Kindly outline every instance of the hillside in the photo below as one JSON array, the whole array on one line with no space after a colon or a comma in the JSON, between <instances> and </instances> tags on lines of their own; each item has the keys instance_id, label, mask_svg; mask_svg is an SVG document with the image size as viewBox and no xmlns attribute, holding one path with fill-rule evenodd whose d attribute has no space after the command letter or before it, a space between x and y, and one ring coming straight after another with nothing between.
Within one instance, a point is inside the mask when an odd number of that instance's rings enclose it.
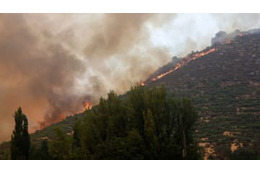
<instances>
[{"instance_id":1,"label":"hillside","mask_svg":"<svg viewBox=\"0 0 260 173\"><path fill-rule=\"evenodd\" d=\"M145 81L141 84L145 87L164 85L169 93L179 97L189 97L199 113L199 120L196 125L195 129L195 138L204 152L204 159L212 158L213 159L225 159L229 158L229 150L234 151L240 147L248 148L260 152L260 96L259 92L260 80L260 72L259 68L260 64L260 30L252 30L245 32L236 31L228 35L224 32L219 32L212 40L212 45L204 50L199 52L193 52L186 57L182 58L178 58L174 57L170 63L160 68ZM67 135L71 134L73 125L77 119L83 117L84 113L71 117L38 131L31 135L32 142L35 144L44 139L52 139L54 134L54 129L59 126ZM4 147L8 149L6 142Z\"/></svg>"},{"instance_id":2,"label":"hillside","mask_svg":"<svg viewBox=\"0 0 260 173\"><path fill-rule=\"evenodd\" d=\"M259 30L253 30L246 32L241 32L237 31L224 39L219 37L225 37L225 34L216 34L216 37L211 40L213 45L202 51L205 52L214 48L214 51L189 62L180 68L169 73L165 70L165 75L159 79L155 78L154 80L148 79L145 86L150 86L165 85L169 92L178 97L189 97L199 112L200 120L197 124L196 131L196 137L200 145L205 149L204 158L208 158L208 156L224 159L227 157L225 153L228 148L233 151L239 147L255 147L259 146L260 132L260 97L259 93L260 79L260 34ZM196 52L186 57L186 61L191 57L201 52ZM256 149L259 151L259 147Z\"/></svg>"},{"instance_id":3,"label":"hillside","mask_svg":"<svg viewBox=\"0 0 260 173\"><path fill-rule=\"evenodd\" d=\"M73 127L76 121L81 118L85 115L85 112L81 112L83 113L72 115L74 116L69 116L65 119L57 123L55 123L43 129L35 131L32 135L31 133L31 139L32 145L39 146L39 145L44 139L51 140L55 137L55 131L58 127L59 128L68 135L71 135L73 130ZM9 151L10 145L9 147L9 142L3 142L0 146L0 159L4 159Z\"/></svg>"}]
</instances>

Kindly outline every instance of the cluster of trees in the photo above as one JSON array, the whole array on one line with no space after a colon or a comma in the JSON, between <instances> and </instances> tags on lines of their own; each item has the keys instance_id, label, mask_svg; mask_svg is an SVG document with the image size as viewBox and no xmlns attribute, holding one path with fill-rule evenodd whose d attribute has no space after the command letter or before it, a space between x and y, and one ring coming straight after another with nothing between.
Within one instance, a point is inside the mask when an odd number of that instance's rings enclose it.
<instances>
[{"instance_id":1,"label":"cluster of trees","mask_svg":"<svg viewBox=\"0 0 260 173\"><path fill-rule=\"evenodd\" d=\"M65 135L59 130L57 130L57 139L50 142L50 151L54 159L197 159L201 157L198 152L197 145L193 142L192 133L192 127L197 118L197 114L189 101L185 99L174 99L167 96L166 91L163 87L145 89L141 87L133 87L131 91L121 98L114 92L109 93L107 99L101 98L99 105L88 111L84 119L80 119L74 126L74 133L72 139Z\"/></svg>"},{"instance_id":2,"label":"cluster of trees","mask_svg":"<svg viewBox=\"0 0 260 173\"><path fill-rule=\"evenodd\" d=\"M176 99L167 95L164 87L145 88L137 86L132 88L125 96L118 96L115 92L111 91L108 95L107 99L101 98L99 105L87 111L87 115L76 122L74 126L74 131L72 136L67 135L59 129L56 130L56 138L49 141L43 141L39 148L31 147L30 151L25 152L30 154L22 157L12 157L12 159L104 159L201 159L197 146L194 142L192 136L193 126L197 118L197 114L188 99ZM15 153L20 155L24 155L11 147L11 153ZM26 122L22 123L26 126Z\"/></svg>"}]
</instances>

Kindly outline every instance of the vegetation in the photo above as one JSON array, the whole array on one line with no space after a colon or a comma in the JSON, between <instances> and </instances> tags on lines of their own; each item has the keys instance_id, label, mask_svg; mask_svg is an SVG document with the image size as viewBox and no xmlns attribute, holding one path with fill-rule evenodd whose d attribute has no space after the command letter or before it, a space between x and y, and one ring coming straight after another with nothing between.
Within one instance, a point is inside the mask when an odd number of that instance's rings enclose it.
<instances>
[{"instance_id":1,"label":"vegetation","mask_svg":"<svg viewBox=\"0 0 260 173\"><path fill-rule=\"evenodd\" d=\"M49 152L50 152L53 159L61 159L65 160L66 159L70 159L71 149L71 139L58 128L56 130L56 139L52 141L50 141L50 147Z\"/></svg>"},{"instance_id":2,"label":"vegetation","mask_svg":"<svg viewBox=\"0 0 260 173\"><path fill-rule=\"evenodd\" d=\"M12 159L99 159L201 159L197 146L193 140L192 134L193 130L193 126L197 118L197 114L188 99L175 99L167 95L164 87L151 88L133 87L125 96L118 96L115 92L111 91L108 95L107 99L101 98L99 105L94 107L90 110L86 111L86 115L75 123L73 129L73 135L68 135L59 128L56 128L54 137L49 140L43 140L40 145L33 145L30 150L30 154L28 148L20 147L24 150L12 150ZM26 116L22 114L20 107L16 114L16 128L12 140L12 148L14 148L13 139L16 139L18 132L23 135L28 125ZM19 146L25 146L25 141L22 145L16 145ZM28 153L24 154L25 148ZM22 116L23 123L20 122Z\"/></svg>"},{"instance_id":3,"label":"vegetation","mask_svg":"<svg viewBox=\"0 0 260 173\"><path fill-rule=\"evenodd\" d=\"M229 44L217 45L211 46L218 48L216 51L194 61L171 73L160 79L145 85L154 86L164 84L168 92L174 93L176 97L188 97L198 112L199 119L195 125L196 132L193 138L201 143L208 143L214 150L213 155L217 155L221 159L230 159L230 156L227 157L225 148L230 148L235 139L248 150L250 146L255 152L260 153L258 145L255 140L259 139L260 129L260 119L259 114L260 110L259 91L259 59L260 33L256 34L250 34L237 37ZM162 73L169 70L164 67L157 70ZM222 135L226 131L232 132L233 136ZM205 155L209 150L205 147Z\"/></svg>"},{"instance_id":4,"label":"vegetation","mask_svg":"<svg viewBox=\"0 0 260 173\"><path fill-rule=\"evenodd\" d=\"M33 145L34 146L32 146L30 151L30 155L29 159L32 160L45 160L54 159L50 156L49 147L48 140L43 140L41 143L40 148L36 148L38 147Z\"/></svg>"},{"instance_id":5,"label":"vegetation","mask_svg":"<svg viewBox=\"0 0 260 173\"><path fill-rule=\"evenodd\" d=\"M21 108L18 108L18 109L15 113L14 117L15 121L15 128L11 137L11 159L16 160L20 160L27 159L29 158L30 140L30 136L28 132L28 121L26 115L23 114Z\"/></svg>"},{"instance_id":6,"label":"vegetation","mask_svg":"<svg viewBox=\"0 0 260 173\"><path fill-rule=\"evenodd\" d=\"M159 88L150 88L144 89L140 87L134 87L124 98L120 99L116 93L110 92L107 99L101 98L98 106L87 112L87 115L84 119L77 122L74 127L73 142L73 149L74 153L80 153L73 157L77 159L198 159L199 155L196 146L193 141L192 136L192 128L195 121L196 121L197 115L190 102L185 99L179 100L167 97L166 91L163 87Z\"/></svg>"},{"instance_id":7,"label":"vegetation","mask_svg":"<svg viewBox=\"0 0 260 173\"><path fill-rule=\"evenodd\" d=\"M231 159L234 160L257 160L257 153L253 150L242 148L241 148L237 150L231 154Z\"/></svg>"},{"instance_id":8,"label":"vegetation","mask_svg":"<svg viewBox=\"0 0 260 173\"><path fill-rule=\"evenodd\" d=\"M127 94L123 96L118 96L111 91L107 99L101 99L99 105L86 112L68 118L58 123L52 125L31 135L33 145L30 153L41 152L41 143L42 139L48 139L48 151L57 144L50 146L55 140L67 141L70 147L69 152L65 154L67 158L75 159L120 158L185 158L193 156L188 150L196 151L196 145L189 141L192 135L204 150L204 154L210 154L208 158L217 159L229 159L244 158L241 156L257 154L258 160L260 155L260 118L259 113L260 109L259 94L259 64L258 60L260 34L250 34L235 38L230 44L217 45L218 50L192 62L158 80L146 84L144 88L134 88ZM185 101L178 98L188 97L198 112L198 121L190 128L186 126L186 122L180 116L178 112L183 112L182 106ZM150 79L171 69L176 62L175 60L156 71ZM158 86L164 84L168 94L161 97L159 90L165 90L158 88L149 88ZM10 158L10 151L5 152L0 152L0 158ZM8 148L9 143L4 143L0 148ZM57 126L64 136L59 138ZM73 136L66 135L74 131ZM171 123L174 128L169 129ZM49 159L53 153L49 152ZM192 128L196 129L193 135ZM91 141L96 144L90 145ZM173 154L167 151L174 151ZM214 151L209 153L209 149ZM55 158L60 158L54 155Z\"/></svg>"}]
</instances>

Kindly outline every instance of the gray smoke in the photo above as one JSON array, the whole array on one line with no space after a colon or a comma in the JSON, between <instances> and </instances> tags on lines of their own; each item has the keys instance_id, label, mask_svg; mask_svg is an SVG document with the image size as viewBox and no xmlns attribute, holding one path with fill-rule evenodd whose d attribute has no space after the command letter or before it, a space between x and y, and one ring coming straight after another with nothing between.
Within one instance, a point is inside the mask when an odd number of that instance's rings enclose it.
<instances>
[{"instance_id":1,"label":"gray smoke","mask_svg":"<svg viewBox=\"0 0 260 173\"><path fill-rule=\"evenodd\" d=\"M0 14L0 123L0 141L9 139L14 125L12 114L20 105L28 116L31 132L43 125L48 125L74 113L84 110L83 103L88 102L96 104L100 96L105 96L110 89L121 93L125 92L131 86L136 84L145 79L159 67L170 61L172 56L177 55L183 56L193 50L202 49L210 44L211 38L220 30L230 32L236 29L244 30L259 27L259 14Z\"/></svg>"}]
</instances>

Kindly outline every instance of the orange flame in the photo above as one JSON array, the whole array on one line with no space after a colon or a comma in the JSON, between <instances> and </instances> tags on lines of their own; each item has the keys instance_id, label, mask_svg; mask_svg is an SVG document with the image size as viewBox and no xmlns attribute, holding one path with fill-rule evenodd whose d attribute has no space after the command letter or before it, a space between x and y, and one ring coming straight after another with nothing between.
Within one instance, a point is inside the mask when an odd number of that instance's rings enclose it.
<instances>
[{"instance_id":1,"label":"orange flame","mask_svg":"<svg viewBox=\"0 0 260 173\"><path fill-rule=\"evenodd\" d=\"M88 110L92 108L92 106L90 102L87 101L83 103L85 109Z\"/></svg>"},{"instance_id":2,"label":"orange flame","mask_svg":"<svg viewBox=\"0 0 260 173\"><path fill-rule=\"evenodd\" d=\"M145 86L145 82L141 82L140 84L141 86Z\"/></svg>"},{"instance_id":3,"label":"orange flame","mask_svg":"<svg viewBox=\"0 0 260 173\"><path fill-rule=\"evenodd\" d=\"M51 121L40 121L38 122L40 126L39 128L40 130L43 129L48 126L54 123L61 121L66 118L66 117L68 114L68 113L72 115L77 114L79 114L85 111L86 110L90 110L92 108L92 104L88 101L84 101L86 102L83 102L83 107L85 107L80 109L80 110L73 112L62 112L59 114L58 115L55 120ZM37 127L36 130L38 129Z\"/></svg>"},{"instance_id":4,"label":"orange flame","mask_svg":"<svg viewBox=\"0 0 260 173\"><path fill-rule=\"evenodd\" d=\"M157 76L153 78L152 77L152 81L155 81L161 78L162 78L167 75L177 70L187 64L191 61L192 61L204 56L217 50L216 48L212 48L207 51L196 53L191 56L186 57L177 64L176 64L174 68L168 71Z\"/></svg>"},{"instance_id":5,"label":"orange flame","mask_svg":"<svg viewBox=\"0 0 260 173\"><path fill-rule=\"evenodd\" d=\"M39 129L40 130L41 130L50 125L58 122L61 121L66 118L66 112L63 112L59 113L56 117L55 115L55 119L50 121L40 121L38 122L40 126ZM39 128L35 128L36 130Z\"/></svg>"}]
</instances>

